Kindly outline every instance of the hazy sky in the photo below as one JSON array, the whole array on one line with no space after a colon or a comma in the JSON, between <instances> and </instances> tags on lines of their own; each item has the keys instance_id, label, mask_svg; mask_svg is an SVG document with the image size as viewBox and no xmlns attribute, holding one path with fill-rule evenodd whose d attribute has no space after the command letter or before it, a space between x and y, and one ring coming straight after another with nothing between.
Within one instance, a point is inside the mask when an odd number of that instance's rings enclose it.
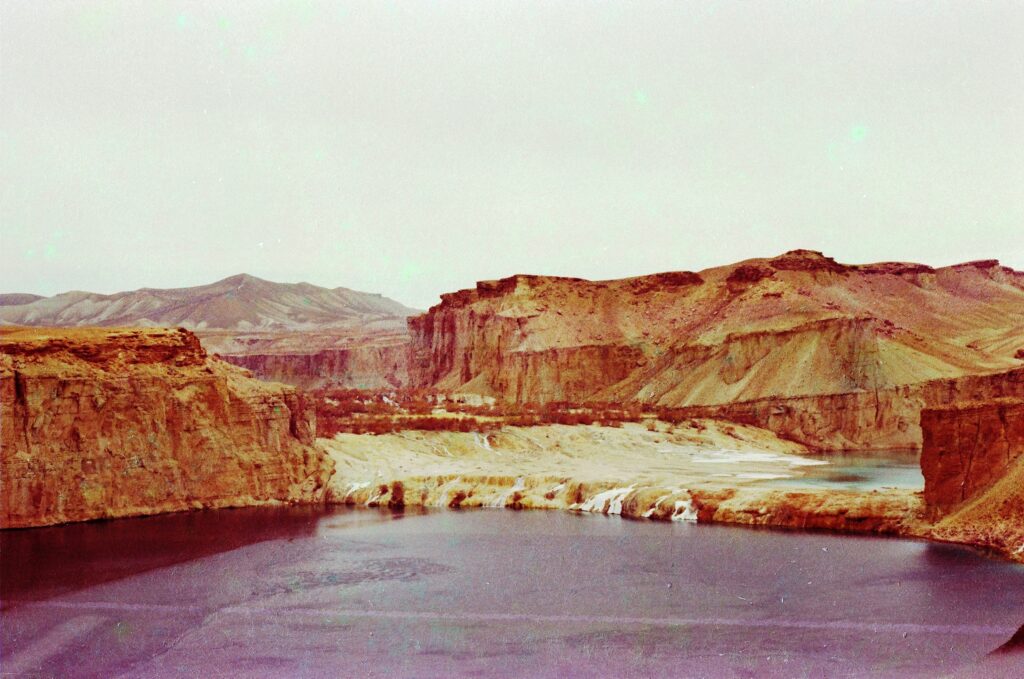
<instances>
[{"instance_id":1,"label":"hazy sky","mask_svg":"<svg viewBox=\"0 0 1024 679\"><path fill-rule=\"evenodd\" d=\"M52 293L73 289L104 291L203 284L242 271L267 278L381 292L413 306L426 307L441 293L518 272L604 278L705 267L805 246L851 263L897 259L939 264L990 257L1024 270L1024 2L538 2L452 1L384 3L298 2L71 2L4 0L0 8L0 291Z\"/></svg>"}]
</instances>

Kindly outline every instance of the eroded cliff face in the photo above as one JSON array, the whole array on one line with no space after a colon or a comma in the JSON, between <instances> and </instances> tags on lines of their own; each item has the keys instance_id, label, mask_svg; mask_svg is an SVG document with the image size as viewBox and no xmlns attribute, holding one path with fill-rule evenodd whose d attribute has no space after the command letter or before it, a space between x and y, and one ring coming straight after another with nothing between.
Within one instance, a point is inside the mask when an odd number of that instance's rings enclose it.
<instances>
[{"instance_id":1,"label":"eroded cliff face","mask_svg":"<svg viewBox=\"0 0 1024 679\"><path fill-rule=\"evenodd\" d=\"M941 409L930 409L922 411L921 422L923 431L922 470L925 477L925 498L930 506L946 511L971 499L1004 477L1024 451L1024 400L1004 399L985 403L953 406Z\"/></svg>"},{"instance_id":2,"label":"eroded cliff face","mask_svg":"<svg viewBox=\"0 0 1024 679\"><path fill-rule=\"evenodd\" d=\"M937 269L909 264L843 265L812 251L794 251L772 259L756 260L696 273L680 272L609 281L522 275L478 284L476 288L446 295L424 315L409 318L413 357L410 377L414 386L487 391L508 400L517 399L519 381L506 374L508 361L519 360L522 368L531 364L517 355L545 355L562 362L571 353L601 347L624 347L637 359L629 377L605 387L606 395L670 405L715 404L773 396L785 397L875 389L1018 367L1016 331L1024 321L1024 275L990 261ZM592 360L594 381L601 384L605 363ZM541 387L524 392L554 401ZM552 391L565 387L551 382Z\"/></svg>"},{"instance_id":3,"label":"eroded cliff face","mask_svg":"<svg viewBox=\"0 0 1024 679\"><path fill-rule=\"evenodd\" d=\"M314 412L291 387L259 383L240 369L207 357L194 334L183 330L48 329L0 330L0 526L5 528L43 525L100 518L150 514L194 508L241 506L281 502L321 501L334 464L315 444Z\"/></svg>"},{"instance_id":4,"label":"eroded cliff face","mask_svg":"<svg viewBox=\"0 0 1024 679\"><path fill-rule=\"evenodd\" d=\"M952 402L931 396L935 382L956 393L955 379L1008 372L1020 367L1018 332L1024 320L1024 275L987 260L939 269L895 262L851 267L810 251L794 251L772 259L754 260L697 273L683 272L609 281L518 275L445 296L425 314L411 318L410 386L488 395L510 402L588 401L637 402L666 407L703 407L709 416L735 416L821 449L920 446L919 412L922 407Z\"/></svg>"},{"instance_id":5,"label":"eroded cliff face","mask_svg":"<svg viewBox=\"0 0 1024 679\"><path fill-rule=\"evenodd\" d=\"M720 405L685 407L681 412L687 416L720 418L764 428L814 449L825 451L919 448L922 444L921 411L926 408L937 408L965 402L981 402L1010 397L1024 397L1024 368L1004 372L936 380L876 390L789 398L766 398Z\"/></svg>"},{"instance_id":6,"label":"eroded cliff face","mask_svg":"<svg viewBox=\"0 0 1024 679\"><path fill-rule=\"evenodd\" d=\"M1005 398L983 403L966 404L922 411L921 421L924 441L921 460L925 483L924 497L932 517L938 520L931 532L932 537L990 547L1024 562L1024 399Z\"/></svg>"},{"instance_id":7,"label":"eroded cliff face","mask_svg":"<svg viewBox=\"0 0 1024 679\"><path fill-rule=\"evenodd\" d=\"M284 383L307 389L312 389L329 386L363 389L395 388L405 386L408 382L408 344L404 342L384 345L367 344L348 348L331 348L313 352L229 354L219 356L225 361L249 369L259 379Z\"/></svg>"}]
</instances>

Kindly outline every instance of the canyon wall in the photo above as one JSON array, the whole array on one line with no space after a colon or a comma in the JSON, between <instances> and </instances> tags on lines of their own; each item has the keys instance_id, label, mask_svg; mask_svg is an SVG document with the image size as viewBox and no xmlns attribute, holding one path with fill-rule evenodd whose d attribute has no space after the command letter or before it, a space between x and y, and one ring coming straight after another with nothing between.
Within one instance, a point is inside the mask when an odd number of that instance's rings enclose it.
<instances>
[{"instance_id":1,"label":"canyon wall","mask_svg":"<svg viewBox=\"0 0 1024 679\"><path fill-rule=\"evenodd\" d=\"M207 357L197 338L189 331L156 329L32 329L0 330L0 527L10 528L191 509L322 500L334 463L314 444L315 420L312 410L293 388L257 382L240 369Z\"/></svg>"},{"instance_id":2,"label":"canyon wall","mask_svg":"<svg viewBox=\"0 0 1024 679\"><path fill-rule=\"evenodd\" d=\"M924 498L932 518L937 520L930 534L934 538L990 547L1024 562L1024 398L1004 398L981 403L971 403L924 410L921 419L924 442L921 461L925 482Z\"/></svg>"},{"instance_id":3,"label":"canyon wall","mask_svg":"<svg viewBox=\"0 0 1024 679\"><path fill-rule=\"evenodd\" d=\"M395 388L405 386L408 382L408 345L403 343L384 345L373 344L354 346L350 348L328 348L313 352L229 354L219 355L224 361L249 369L259 379L289 384L305 389L312 389L329 386L363 389Z\"/></svg>"},{"instance_id":4,"label":"canyon wall","mask_svg":"<svg viewBox=\"0 0 1024 679\"><path fill-rule=\"evenodd\" d=\"M947 511L973 498L1003 478L1024 453L1024 400L1006 398L981 403L963 404L924 410L921 415L923 442L921 462L925 481L924 497L929 506L942 511Z\"/></svg>"},{"instance_id":5,"label":"canyon wall","mask_svg":"<svg viewBox=\"0 0 1024 679\"><path fill-rule=\"evenodd\" d=\"M476 288L445 295L426 313L409 319L410 343L409 383L414 387L491 396L505 402L602 401L691 409L695 416L725 417L764 427L811 446L830 450L921 446L919 410L964 399L1021 395L1021 351L1024 346L1024 275L989 260L936 269L906 262L846 266L815 252L799 250L771 259L752 260L700 272L677 272L610 281L523 275L478 283Z\"/></svg>"},{"instance_id":6,"label":"canyon wall","mask_svg":"<svg viewBox=\"0 0 1024 679\"><path fill-rule=\"evenodd\" d=\"M721 418L768 429L784 437L822 451L917 448L922 445L922 410L966 402L982 402L1009 397L1024 397L1024 368L1004 372L930 381L871 391L787 398L769 398L719 405L683 407L676 412L684 416Z\"/></svg>"}]
</instances>

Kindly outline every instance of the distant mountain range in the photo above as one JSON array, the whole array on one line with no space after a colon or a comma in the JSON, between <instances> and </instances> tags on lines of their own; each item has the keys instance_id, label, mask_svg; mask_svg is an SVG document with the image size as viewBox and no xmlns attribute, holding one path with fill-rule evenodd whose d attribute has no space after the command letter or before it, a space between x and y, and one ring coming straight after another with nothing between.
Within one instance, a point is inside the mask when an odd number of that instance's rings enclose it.
<instances>
[{"instance_id":1,"label":"distant mountain range","mask_svg":"<svg viewBox=\"0 0 1024 679\"><path fill-rule=\"evenodd\" d=\"M246 274L239 274L208 285L187 288L161 289L146 288L107 295L80 291L67 292L49 297L18 293L0 295L0 325L61 326L164 326L183 327L194 330L229 330L239 332L273 332L319 330L365 330L404 328L405 318L419 312L381 295L340 288L329 289L306 283L289 284L271 282Z\"/></svg>"},{"instance_id":2,"label":"distant mountain range","mask_svg":"<svg viewBox=\"0 0 1024 679\"><path fill-rule=\"evenodd\" d=\"M0 294L0 307L7 306L23 305L37 300L44 299L44 297L39 295L24 293L7 293L3 294Z\"/></svg>"}]
</instances>

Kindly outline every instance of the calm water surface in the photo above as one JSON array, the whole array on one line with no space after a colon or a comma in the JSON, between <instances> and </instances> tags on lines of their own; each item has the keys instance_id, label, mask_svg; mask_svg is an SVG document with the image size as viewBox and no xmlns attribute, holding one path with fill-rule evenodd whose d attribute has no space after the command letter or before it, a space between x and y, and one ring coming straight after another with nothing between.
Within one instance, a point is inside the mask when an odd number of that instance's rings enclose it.
<instances>
[{"instance_id":1,"label":"calm water surface","mask_svg":"<svg viewBox=\"0 0 1024 679\"><path fill-rule=\"evenodd\" d=\"M801 467L802 478L772 479L759 482L760 485L782 488L830 488L852 490L868 490L890 488L920 490L924 488L924 480L919 460L921 455L917 450L894 449L877 451L831 453L810 457L828 461L827 465Z\"/></svg>"},{"instance_id":2,"label":"calm water surface","mask_svg":"<svg viewBox=\"0 0 1024 679\"><path fill-rule=\"evenodd\" d=\"M633 521L558 512L464 511L392 514L366 510L255 509L207 512L0 533L2 552L0 655L4 676L102 677L669 676L1024 676L1024 657L985 658L1024 624L1024 569L983 557L967 549L902 540Z\"/></svg>"}]
</instances>

